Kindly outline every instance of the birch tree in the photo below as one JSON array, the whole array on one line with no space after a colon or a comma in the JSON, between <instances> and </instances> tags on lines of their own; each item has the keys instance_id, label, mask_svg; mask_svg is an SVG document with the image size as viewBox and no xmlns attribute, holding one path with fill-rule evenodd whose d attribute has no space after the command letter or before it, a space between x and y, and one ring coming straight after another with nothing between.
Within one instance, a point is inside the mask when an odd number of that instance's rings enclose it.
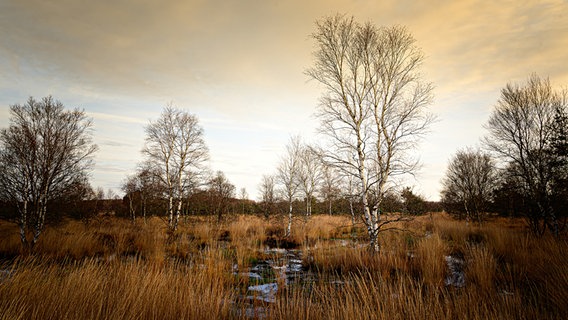
<instances>
[{"instance_id":1,"label":"birch tree","mask_svg":"<svg viewBox=\"0 0 568 320\"><path fill-rule=\"evenodd\" d=\"M314 65L306 71L307 75L321 84L324 90L317 115L321 121L320 132L329 138L323 154L325 161L337 167L346 174L354 175L359 181L363 206L363 220L366 224L371 248L379 252L378 236L382 226L389 222L382 220L379 208L383 197L400 176L411 173L417 168L418 161L412 152L435 118L426 110L432 99L432 85L422 80L419 70L423 61L423 55L411 34L403 26L377 27L370 23L360 24L353 19L338 15L316 21L316 31L311 35L315 42Z\"/></svg>"},{"instance_id":2,"label":"birch tree","mask_svg":"<svg viewBox=\"0 0 568 320\"><path fill-rule=\"evenodd\" d=\"M357 188L357 181L353 175L347 175L342 177L341 183L342 189L341 195L348 200L350 213L353 227L355 226L357 218L355 211L355 209L358 205L357 199L361 198L356 195L360 194Z\"/></svg>"},{"instance_id":3,"label":"birch tree","mask_svg":"<svg viewBox=\"0 0 568 320\"><path fill-rule=\"evenodd\" d=\"M249 210L245 210L245 204L248 208L248 201L249 203L248 196L248 192L247 192L245 187L242 187L239 192L239 196L241 201L241 209L242 207L241 213L244 214Z\"/></svg>"},{"instance_id":4,"label":"birch tree","mask_svg":"<svg viewBox=\"0 0 568 320\"><path fill-rule=\"evenodd\" d=\"M322 198L327 204L328 214L332 216L332 207L333 201L340 197L341 190L338 188L341 184L341 175L331 166L327 165L322 168L322 177L319 191Z\"/></svg>"},{"instance_id":5,"label":"birch tree","mask_svg":"<svg viewBox=\"0 0 568 320\"><path fill-rule=\"evenodd\" d=\"M300 180L300 158L301 144L299 136L296 136L291 138L286 148L286 152L282 157L279 165L277 169L276 179L281 188L280 191L283 197L288 204L289 209L288 212L288 225L286 231L286 236L290 236L293 216L293 202L297 195L301 183Z\"/></svg>"},{"instance_id":6,"label":"birch tree","mask_svg":"<svg viewBox=\"0 0 568 320\"><path fill-rule=\"evenodd\" d=\"M0 194L17 204L19 215L20 238L23 246L31 248L36 244L44 227L50 201L69 192L73 186L86 180L87 173L93 166L92 157L98 147L92 142L91 121L81 109L65 110L62 103L49 96L39 101L31 98L23 105L17 104L10 106L10 126L0 131Z\"/></svg>"},{"instance_id":7,"label":"birch tree","mask_svg":"<svg viewBox=\"0 0 568 320\"><path fill-rule=\"evenodd\" d=\"M195 183L194 179L204 168L204 164L208 157L208 151L203 138L203 129L199 124L196 116L184 111L168 106L164 110L158 120L150 122L146 129L146 143L142 152L146 159L146 162L150 167L164 187L167 200L167 223L169 232L176 232L185 195Z\"/></svg>"},{"instance_id":8,"label":"birch tree","mask_svg":"<svg viewBox=\"0 0 568 320\"><path fill-rule=\"evenodd\" d=\"M299 174L300 186L305 198L305 216L308 217L312 215L312 202L314 197L314 193L321 182L322 176L322 164L317 153L313 149L306 145L301 145L299 152Z\"/></svg>"}]
</instances>

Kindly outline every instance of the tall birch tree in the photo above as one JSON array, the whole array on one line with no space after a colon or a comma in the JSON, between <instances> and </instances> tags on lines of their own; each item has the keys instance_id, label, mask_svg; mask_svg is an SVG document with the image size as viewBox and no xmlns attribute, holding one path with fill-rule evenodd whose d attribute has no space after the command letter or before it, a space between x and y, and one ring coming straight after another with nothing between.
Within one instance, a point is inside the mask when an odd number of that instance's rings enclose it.
<instances>
[{"instance_id":1,"label":"tall birch tree","mask_svg":"<svg viewBox=\"0 0 568 320\"><path fill-rule=\"evenodd\" d=\"M417 168L417 159L411 152L427 131L434 118L426 109L432 99L432 85L423 80L419 71L424 58L422 51L416 45L416 41L404 26L378 27L370 23L360 24L352 18L337 15L316 21L316 29L312 36L315 41L314 65L306 71L306 75L322 84L324 91L317 116L321 119L320 131L329 138L323 154L325 161L337 167L346 174L354 175L359 181L363 206L363 220L366 224L371 248L379 252L378 236L382 226L390 222L383 221L379 209L383 197L394 184L397 177L411 173Z\"/></svg>"}]
</instances>

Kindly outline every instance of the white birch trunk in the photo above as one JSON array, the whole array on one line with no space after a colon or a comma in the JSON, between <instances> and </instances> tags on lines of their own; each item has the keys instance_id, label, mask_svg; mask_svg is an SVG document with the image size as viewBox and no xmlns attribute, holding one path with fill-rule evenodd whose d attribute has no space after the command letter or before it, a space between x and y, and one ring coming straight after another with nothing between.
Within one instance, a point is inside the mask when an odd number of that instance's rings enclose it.
<instances>
[{"instance_id":1,"label":"white birch trunk","mask_svg":"<svg viewBox=\"0 0 568 320\"><path fill-rule=\"evenodd\" d=\"M293 216L292 215L293 211L292 200L290 200L289 207L288 224L286 232L286 237L289 237L291 234L292 220Z\"/></svg>"}]
</instances>

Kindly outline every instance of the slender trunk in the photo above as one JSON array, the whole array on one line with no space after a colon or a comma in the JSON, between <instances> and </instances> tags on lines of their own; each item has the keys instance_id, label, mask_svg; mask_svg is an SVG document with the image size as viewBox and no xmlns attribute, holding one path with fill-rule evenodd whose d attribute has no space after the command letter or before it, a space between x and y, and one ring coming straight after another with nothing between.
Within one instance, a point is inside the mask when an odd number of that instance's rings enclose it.
<instances>
[{"instance_id":1,"label":"slender trunk","mask_svg":"<svg viewBox=\"0 0 568 320\"><path fill-rule=\"evenodd\" d=\"M40 203L39 208L36 209L36 213L37 219L34 227L33 238L31 244L32 249L38 241L41 233L43 229L47 207L47 204L42 201L40 201Z\"/></svg>"},{"instance_id":2,"label":"slender trunk","mask_svg":"<svg viewBox=\"0 0 568 320\"><path fill-rule=\"evenodd\" d=\"M177 229L178 224L182 207L183 201L180 197L180 199L178 199L178 201L175 216L175 217L173 225L173 231L175 232Z\"/></svg>"},{"instance_id":3,"label":"slender trunk","mask_svg":"<svg viewBox=\"0 0 568 320\"><path fill-rule=\"evenodd\" d=\"M173 196L170 192L169 198L168 211L168 225L169 231L175 231L174 228L173 222L174 222L173 202Z\"/></svg>"},{"instance_id":4,"label":"slender trunk","mask_svg":"<svg viewBox=\"0 0 568 320\"><path fill-rule=\"evenodd\" d=\"M378 254L380 251L380 245L378 241L378 236L379 232L378 223L376 219L373 219L372 229L370 232L370 249L373 253ZM376 213L372 212L371 213L372 216L376 215ZM374 211L376 210L371 210Z\"/></svg>"},{"instance_id":5,"label":"slender trunk","mask_svg":"<svg viewBox=\"0 0 568 320\"><path fill-rule=\"evenodd\" d=\"M543 219L545 227L543 228L548 228L557 239L559 232L559 228L558 221L555 214L553 208L550 206L547 195L541 196L541 200L537 201L538 209L539 207L540 214Z\"/></svg>"},{"instance_id":6,"label":"slender trunk","mask_svg":"<svg viewBox=\"0 0 568 320\"><path fill-rule=\"evenodd\" d=\"M20 219L19 223L20 231L20 239L23 246L26 247L28 246L27 237L26 238L27 221L28 201L24 199L23 204L21 209L20 207Z\"/></svg>"},{"instance_id":7,"label":"slender trunk","mask_svg":"<svg viewBox=\"0 0 568 320\"><path fill-rule=\"evenodd\" d=\"M349 196L349 206L351 215L352 225L353 226L355 226L355 214L353 206L353 200L352 196Z\"/></svg>"},{"instance_id":8,"label":"slender trunk","mask_svg":"<svg viewBox=\"0 0 568 320\"><path fill-rule=\"evenodd\" d=\"M133 223L135 223L135 209L133 203L133 197L131 195L127 195L129 202L129 209L131 218Z\"/></svg>"},{"instance_id":9,"label":"slender trunk","mask_svg":"<svg viewBox=\"0 0 568 320\"><path fill-rule=\"evenodd\" d=\"M289 211L288 220L288 224L286 232L286 237L289 237L291 234L292 221L292 217L293 209L292 201L290 198L289 203Z\"/></svg>"},{"instance_id":10,"label":"slender trunk","mask_svg":"<svg viewBox=\"0 0 568 320\"><path fill-rule=\"evenodd\" d=\"M371 250L375 253L379 253L380 249L380 246L378 240L379 231L380 213L379 209L375 206L372 207L374 208L370 208L371 221L371 233L370 246Z\"/></svg>"},{"instance_id":11,"label":"slender trunk","mask_svg":"<svg viewBox=\"0 0 568 320\"><path fill-rule=\"evenodd\" d=\"M464 206L466 213L466 225L469 225L470 218L470 214L469 207L466 200L465 202L464 200Z\"/></svg>"},{"instance_id":12,"label":"slender trunk","mask_svg":"<svg viewBox=\"0 0 568 320\"><path fill-rule=\"evenodd\" d=\"M146 198L144 197L142 201L142 205L143 217L144 223L146 223Z\"/></svg>"}]
</instances>

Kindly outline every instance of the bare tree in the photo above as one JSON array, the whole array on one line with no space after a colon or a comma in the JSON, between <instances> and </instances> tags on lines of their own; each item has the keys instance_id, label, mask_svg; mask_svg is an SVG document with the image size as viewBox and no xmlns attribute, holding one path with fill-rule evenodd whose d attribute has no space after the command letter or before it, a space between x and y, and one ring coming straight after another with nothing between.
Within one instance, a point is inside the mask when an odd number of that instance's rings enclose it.
<instances>
[{"instance_id":1,"label":"bare tree","mask_svg":"<svg viewBox=\"0 0 568 320\"><path fill-rule=\"evenodd\" d=\"M337 167L345 174L354 175L359 181L362 201L364 208L363 219L367 227L371 248L379 252L378 236L383 224L379 207L384 196L400 176L411 173L417 168L417 160L410 154L435 118L425 109L432 99L432 85L423 81L419 72L424 56L409 32L401 26L378 28L370 23L360 24L349 18L337 15L316 22L316 30L312 36L316 42L315 61L313 67L307 70L307 75L323 85L325 93L322 97L318 115L321 121L320 131L329 138L329 144L323 148L325 161Z\"/></svg>"},{"instance_id":2,"label":"bare tree","mask_svg":"<svg viewBox=\"0 0 568 320\"><path fill-rule=\"evenodd\" d=\"M242 214L244 214L249 210L245 210L245 206L246 204L248 208L247 202L249 201L248 198L248 194L245 187L242 187L240 190L239 194L241 202L242 202L242 211L241 209Z\"/></svg>"},{"instance_id":3,"label":"bare tree","mask_svg":"<svg viewBox=\"0 0 568 320\"><path fill-rule=\"evenodd\" d=\"M355 226L357 218L355 211L355 209L358 205L358 201L360 193L357 187L356 178L352 175L342 176L341 183L342 189L341 195L348 200L349 204L349 208L352 221L352 225ZM331 213L331 208L330 211Z\"/></svg>"},{"instance_id":4,"label":"bare tree","mask_svg":"<svg viewBox=\"0 0 568 320\"><path fill-rule=\"evenodd\" d=\"M330 215L332 215L332 207L333 201L339 197L341 192L339 188L341 181L341 175L331 166L327 165L323 166L321 183L319 192L323 200L327 203L328 213Z\"/></svg>"},{"instance_id":5,"label":"bare tree","mask_svg":"<svg viewBox=\"0 0 568 320\"><path fill-rule=\"evenodd\" d=\"M474 218L481 224L481 213L486 209L492 198L493 190L495 189L497 179L496 170L490 155L478 150L467 149L463 150L459 150L450 161L444 178L442 182L443 186L442 193L442 202L447 206L453 208L459 212L465 212L467 220Z\"/></svg>"},{"instance_id":6,"label":"bare tree","mask_svg":"<svg viewBox=\"0 0 568 320\"><path fill-rule=\"evenodd\" d=\"M263 175L259 188L261 195L261 201L263 208L265 218L268 218L270 214L274 208L275 200L276 202L275 187L275 177L271 175Z\"/></svg>"},{"instance_id":7,"label":"bare tree","mask_svg":"<svg viewBox=\"0 0 568 320\"><path fill-rule=\"evenodd\" d=\"M212 214L216 214L219 222L220 222L223 214L227 212L228 208L229 202L235 195L235 186L229 182L225 175L222 171L217 171L214 177L209 180L208 187L209 194L211 198L211 202L213 206Z\"/></svg>"},{"instance_id":8,"label":"bare tree","mask_svg":"<svg viewBox=\"0 0 568 320\"><path fill-rule=\"evenodd\" d=\"M134 224L136 221L136 204L135 202L136 198L140 196L141 185L140 181L140 177L137 175L129 175L124 180L121 185L121 190L125 193L125 197L128 202L129 214L132 221Z\"/></svg>"},{"instance_id":9,"label":"bare tree","mask_svg":"<svg viewBox=\"0 0 568 320\"><path fill-rule=\"evenodd\" d=\"M141 211L142 217L145 223L149 205L159 199L165 194L164 187L159 178L160 176L160 171L154 168L147 162L139 165L134 176L128 176L126 181L133 180L130 185L125 188L125 184L123 184L123 191L126 192L127 199L134 208L138 207ZM133 192L133 196L129 197L129 193ZM139 201L138 205L133 201Z\"/></svg>"},{"instance_id":10,"label":"bare tree","mask_svg":"<svg viewBox=\"0 0 568 320\"><path fill-rule=\"evenodd\" d=\"M286 232L286 236L290 236L293 216L293 202L297 195L300 185L300 156L301 144L299 135L291 138L286 148L286 152L282 157L279 165L277 171L276 179L281 188L280 191L283 197L287 202L289 207L288 216L288 224Z\"/></svg>"},{"instance_id":11,"label":"bare tree","mask_svg":"<svg viewBox=\"0 0 568 320\"><path fill-rule=\"evenodd\" d=\"M106 199L111 200L115 200L119 199L119 197L117 193L111 188L108 188L106 194Z\"/></svg>"},{"instance_id":12,"label":"bare tree","mask_svg":"<svg viewBox=\"0 0 568 320\"><path fill-rule=\"evenodd\" d=\"M204 163L208 158L208 150L203 139L203 128L199 125L197 117L187 112L168 106L164 110L158 120L150 122L146 129L146 144L142 152L146 158L146 162L151 166L152 170L165 188L166 196L168 200L167 212L168 228L170 232L176 232L185 194L196 182L192 180L203 168Z\"/></svg>"},{"instance_id":13,"label":"bare tree","mask_svg":"<svg viewBox=\"0 0 568 320\"><path fill-rule=\"evenodd\" d=\"M87 172L92 166L92 156L98 147L92 143L91 127L92 122L81 109L65 110L63 104L49 96L39 101L31 98L23 105L18 104L10 106L10 126L6 129L2 129L0 135L0 193L17 204L19 215L20 238L23 245L31 248L36 244L44 227L49 201L67 192L78 182L85 180ZM33 237L28 239L27 232L32 232Z\"/></svg>"},{"instance_id":14,"label":"bare tree","mask_svg":"<svg viewBox=\"0 0 568 320\"><path fill-rule=\"evenodd\" d=\"M95 198L98 200L104 200L106 197L105 192L103 187L100 186L96 188L95 193Z\"/></svg>"},{"instance_id":15,"label":"bare tree","mask_svg":"<svg viewBox=\"0 0 568 320\"><path fill-rule=\"evenodd\" d=\"M509 84L501 91L501 96L494 109L486 126L489 133L485 140L485 144L493 153L507 164L507 172L511 177L511 181L517 181L516 188L534 206L528 206L526 214L534 231L541 233L545 231L546 227L557 236L559 229L557 214L552 205L551 200L555 191L552 187L557 166L554 154L550 152L551 148L551 141L555 141L554 132L555 115L560 111L565 114L568 102L566 92L560 92L552 89L549 79L543 79L535 75L531 75L525 85Z\"/></svg>"},{"instance_id":16,"label":"bare tree","mask_svg":"<svg viewBox=\"0 0 568 320\"><path fill-rule=\"evenodd\" d=\"M300 188L304 195L306 204L306 210L305 214L308 218L312 213L312 203L316 189L321 181L322 175L322 163L318 155L314 149L306 145L301 145L299 153L299 172Z\"/></svg>"}]
</instances>

